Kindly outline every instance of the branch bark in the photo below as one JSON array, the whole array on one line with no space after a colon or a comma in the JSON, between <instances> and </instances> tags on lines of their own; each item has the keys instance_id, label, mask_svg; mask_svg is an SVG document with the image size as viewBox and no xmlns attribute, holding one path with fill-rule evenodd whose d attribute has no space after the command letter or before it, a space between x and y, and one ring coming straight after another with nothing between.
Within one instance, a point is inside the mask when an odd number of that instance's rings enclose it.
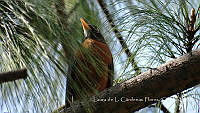
<instances>
[{"instance_id":1,"label":"branch bark","mask_svg":"<svg viewBox=\"0 0 200 113\"><path fill-rule=\"evenodd\" d=\"M178 58L168 62L154 69L149 70L137 76L122 83L116 85L110 88L87 100L87 102L81 101L83 102L77 102L71 107L67 109L67 113L88 113L86 109L88 105L94 113L128 113L136 111L149 105L155 103L159 100L170 96L178 93L184 90L192 87L200 83L200 49L197 50ZM63 109L60 113L65 113Z\"/></svg>"},{"instance_id":2,"label":"branch bark","mask_svg":"<svg viewBox=\"0 0 200 113\"><path fill-rule=\"evenodd\" d=\"M6 82L13 81L19 79L26 79L28 75L27 73L27 69L23 69L19 70L7 72L0 73L0 84Z\"/></svg>"}]
</instances>

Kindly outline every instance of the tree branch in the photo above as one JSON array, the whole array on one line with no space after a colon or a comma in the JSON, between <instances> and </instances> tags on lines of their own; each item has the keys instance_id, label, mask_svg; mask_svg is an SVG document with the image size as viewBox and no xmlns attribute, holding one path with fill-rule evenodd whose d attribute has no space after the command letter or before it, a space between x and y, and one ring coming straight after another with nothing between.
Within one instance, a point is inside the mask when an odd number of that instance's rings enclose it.
<instances>
[{"instance_id":1,"label":"tree branch","mask_svg":"<svg viewBox=\"0 0 200 113\"><path fill-rule=\"evenodd\" d=\"M67 20L68 18L65 11L65 1L63 0L57 0L56 4L55 2L55 6L57 13L58 17L60 21L61 26L65 29L67 28L66 18Z\"/></svg>"},{"instance_id":2,"label":"tree branch","mask_svg":"<svg viewBox=\"0 0 200 113\"><path fill-rule=\"evenodd\" d=\"M73 7L67 14L66 16L69 18L74 12L74 10L75 12L78 7L79 7L80 3L81 2L77 2Z\"/></svg>"},{"instance_id":3,"label":"tree branch","mask_svg":"<svg viewBox=\"0 0 200 113\"><path fill-rule=\"evenodd\" d=\"M75 102L71 107L67 109L67 113L87 113L86 108L92 106L91 110L95 113L128 113L134 111L136 111L149 105L155 103L164 97L165 98L173 95L199 84L200 82L200 49L197 50L183 56L168 62L154 69L149 70L137 76L122 83L116 85L87 100L87 103L82 101L83 102ZM60 113L64 113L63 109ZM100 100L97 99L102 99Z\"/></svg>"},{"instance_id":4,"label":"tree branch","mask_svg":"<svg viewBox=\"0 0 200 113\"><path fill-rule=\"evenodd\" d=\"M27 69L23 69L19 70L7 72L0 73L0 84L6 82L13 81L19 79L26 79L28 75L27 73Z\"/></svg>"},{"instance_id":5,"label":"tree branch","mask_svg":"<svg viewBox=\"0 0 200 113\"><path fill-rule=\"evenodd\" d=\"M140 74L141 72L138 66L137 67L137 63L136 63L134 58L133 58L130 57L134 57L134 56L129 49L126 43L123 38L123 37L120 32L117 28L117 27L114 23L113 19L109 11L106 7L106 5L103 0L97 0L104 13L105 14L108 21L110 25L113 30L113 31L115 34L115 35L119 41L122 47L122 48L125 52L128 58L130 58L131 58L131 62L132 65L137 74Z\"/></svg>"},{"instance_id":6,"label":"tree branch","mask_svg":"<svg viewBox=\"0 0 200 113\"><path fill-rule=\"evenodd\" d=\"M69 17L75 12L73 11L77 11L76 10L80 4L80 2L75 3L75 4L71 10L67 13L65 11L66 7L65 6L65 1L63 0L57 0L57 4L56 2L55 5L56 11L60 21L60 24L62 24L62 27L65 29L67 29L68 21Z\"/></svg>"}]
</instances>

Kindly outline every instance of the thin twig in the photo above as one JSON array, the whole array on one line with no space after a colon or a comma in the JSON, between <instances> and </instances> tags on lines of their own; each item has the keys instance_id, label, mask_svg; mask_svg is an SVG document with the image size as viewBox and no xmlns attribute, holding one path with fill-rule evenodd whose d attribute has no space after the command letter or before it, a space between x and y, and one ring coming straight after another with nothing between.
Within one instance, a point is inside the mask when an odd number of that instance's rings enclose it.
<instances>
[{"instance_id":1,"label":"thin twig","mask_svg":"<svg viewBox=\"0 0 200 113\"><path fill-rule=\"evenodd\" d=\"M13 81L19 79L26 79L28 75L27 73L27 69L23 69L19 70L7 72L0 73L0 84L6 82Z\"/></svg>"},{"instance_id":2,"label":"thin twig","mask_svg":"<svg viewBox=\"0 0 200 113\"><path fill-rule=\"evenodd\" d=\"M151 108L150 107L158 108L164 112L162 113L170 113L170 111L160 102L155 103L157 104L153 104L147 107Z\"/></svg>"},{"instance_id":3,"label":"thin twig","mask_svg":"<svg viewBox=\"0 0 200 113\"><path fill-rule=\"evenodd\" d=\"M160 108L163 112L164 113L170 113L168 109L167 109L161 102L159 106Z\"/></svg>"},{"instance_id":4,"label":"thin twig","mask_svg":"<svg viewBox=\"0 0 200 113\"><path fill-rule=\"evenodd\" d=\"M175 108L174 113L180 113L180 109L181 99L182 94L180 93L178 93L177 96L175 103Z\"/></svg>"},{"instance_id":5,"label":"thin twig","mask_svg":"<svg viewBox=\"0 0 200 113\"><path fill-rule=\"evenodd\" d=\"M122 47L122 48L125 52L128 58L130 58L134 56L128 48L127 44L126 43L123 38L123 37L117 28L117 27L114 23L113 19L109 11L106 7L106 5L103 0L97 0L104 13L105 14L108 21L110 25L113 30L113 31L115 34L115 35L119 41ZM137 63L136 63L134 58L132 58L131 63L133 67L137 74L140 74L141 72L138 66L137 67Z\"/></svg>"}]
</instances>

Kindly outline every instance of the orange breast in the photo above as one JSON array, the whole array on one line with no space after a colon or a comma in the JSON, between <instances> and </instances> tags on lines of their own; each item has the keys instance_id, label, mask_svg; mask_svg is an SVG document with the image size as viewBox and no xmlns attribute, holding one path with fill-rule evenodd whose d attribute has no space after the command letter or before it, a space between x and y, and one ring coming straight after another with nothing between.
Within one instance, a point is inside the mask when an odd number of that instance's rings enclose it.
<instances>
[{"instance_id":1,"label":"orange breast","mask_svg":"<svg viewBox=\"0 0 200 113\"><path fill-rule=\"evenodd\" d=\"M91 49L92 53L92 55L93 55L100 58L100 60L104 62L106 64L110 64L112 61L112 55L110 50L108 46L107 45L107 44L100 42L99 42L95 40L90 39L86 39L83 43L83 45L82 43L83 47L90 49Z\"/></svg>"},{"instance_id":2,"label":"orange breast","mask_svg":"<svg viewBox=\"0 0 200 113\"><path fill-rule=\"evenodd\" d=\"M90 80L88 81L93 81L95 82L94 85L93 85L96 90L101 91L105 89L107 85L108 81L108 74L109 68L108 70L108 65L112 63L112 55L107 45L107 44L90 39L86 39L82 44L83 47L87 49L94 58L98 60L91 61L93 60L88 60L88 59L85 54L88 54L86 53L82 53L81 55L79 51L76 55L76 57L82 62L84 62L83 65L76 66L80 69L79 70L80 74L79 75L83 74ZM85 85L88 83L83 83L86 82L81 80L80 83L80 87L85 88L87 87ZM98 65L93 65L96 64ZM96 68L98 67L99 69ZM86 84L84 85L82 84Z\"/></svg>"}]
</instances>

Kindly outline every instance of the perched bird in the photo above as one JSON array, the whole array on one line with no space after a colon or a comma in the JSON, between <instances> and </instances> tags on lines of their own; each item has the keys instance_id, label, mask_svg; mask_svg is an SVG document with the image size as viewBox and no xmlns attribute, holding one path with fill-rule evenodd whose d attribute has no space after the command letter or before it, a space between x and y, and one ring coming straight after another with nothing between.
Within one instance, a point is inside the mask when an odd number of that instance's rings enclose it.
<instances>
[{"instance_id":1,"label":"perched bird","mask_svg":"<svg viewBox=\"0 0 200 113\"><path fill-rule=\"evenodd\" d=\"M107 44L106 43L104 38L96 26L91 25L87 24L82 18L80 20L81 22L84 34L84 39L82 43L82 47L85 51L77 51L75 54L75 61L73 65L70 69L70 75L68 79L67 80L67 85L65 103L66 103L65 107L70 107L70 104L74 101L81 99L81 94L86 94L88 98L89 97L107 88L112 86L113 77L114 71L113 60L111 52Z\"/></svg>"}]
</instances>

